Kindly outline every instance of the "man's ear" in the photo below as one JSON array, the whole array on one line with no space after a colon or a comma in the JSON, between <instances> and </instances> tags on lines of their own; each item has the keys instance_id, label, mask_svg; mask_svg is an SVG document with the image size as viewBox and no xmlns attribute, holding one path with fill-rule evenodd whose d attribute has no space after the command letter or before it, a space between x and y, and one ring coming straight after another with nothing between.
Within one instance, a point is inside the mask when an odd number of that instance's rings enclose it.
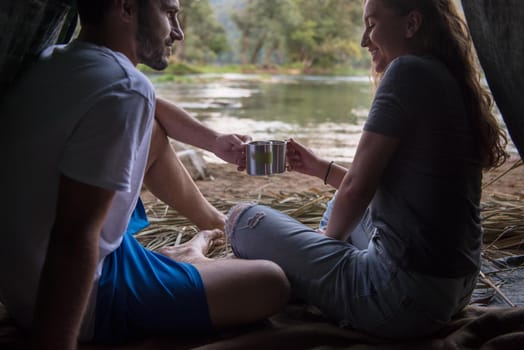
<instances>
[{"instance_id":1,"label":"man's ear","mask_svg":"<svg viewBox=\"0 0 524 350\"><path fill-rule=\"evenodd\" d=\"M417 10L413 10L407 15L406 30L406 38L413 38L419 30L421 27L423 22L423 18L422 14L418 11Z\"/></svg>"},{"instance_id":2,"label":"man's ear","mask_svg":"<svg viewBox=\"0 0 524 350\"><path fill-rule=\"evenodd\" d=\"M136 1L134 0L115 0L116 6L118 13L122 20L128 22L132 22L136 13Z\"/></svg>"}]
</instances>

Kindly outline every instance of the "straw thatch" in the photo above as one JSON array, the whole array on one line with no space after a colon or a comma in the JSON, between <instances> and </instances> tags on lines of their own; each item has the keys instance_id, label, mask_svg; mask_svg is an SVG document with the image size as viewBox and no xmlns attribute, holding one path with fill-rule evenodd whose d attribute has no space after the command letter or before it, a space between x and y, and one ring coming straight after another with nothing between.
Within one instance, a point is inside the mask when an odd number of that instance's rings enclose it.
<instances>
[{"instance_id":1,"label":"straw thatch","mask_svg":"<svg viewBox=\"0 0 524 350\"><path fill-rule=\"evenodd\" d=\"M481 205L481 214L484 231L484 245L482 253L483 261L494 262L501 258L524 254L524 205L521 197L513 195L493 192ZM261 191L252 198L243 198L236 200L227 200L216 198L208 198L216 208L225 213L234 205L242 201L250 201L270 206L283 212L293 217L312 228L318 227L319 222L326 207L326 203L332 196L334 191L318 190L313 188L309 190L295 193L283 192L274 193ZM177 245L185 242L192 238L198 231L197 227L186 219L178 215L176 211L159 201L145 202L146 210L151 223L149 227L136 234L137 239L145 246L153 250L170 245ZM478 287L492 290L493 294L497 295L508 305L513 306L513 302L499 289L501 283L494 280L494 273L486 274L480 273ZM232 257L231 247L227 243L221 246L214 247L207 256L215 258ZM522 161L518 161L507 170L484 185L484 189L491 185L513 169L522 166ZM524 266L516 266L513 270L523 269Z\"/></svg>"},{"instance_id":2,"label":"straw thatch","mask_svg":"<svg viewBox=\"0 0 524 350\"><path fill-rule=\"evenodd\" d=\"M519 197L502 194L493 194L490 199L482 203L482 217L483 221L485 250L493 255L495 251L506 250L497 254L508 254L512 251L524 248L524 205ZM148 228L140 232L136 236L139 241L147 247L154 250L166 245L177 244L187 241L198 232L197 228L186 219L180 216L172 209L160 202L154 202L145 204L151 224ZM265 195L256 200L257 203L267 205L284 212L309 226L314 227L318 224L326 206L326 202L330 198L329 194L313 192L302 192L300 193L282 193ZM216 199L210 199L211 203L220 210L226 212L238 202Z\"/></svg>"},{"instance_id":3,"label":"straw thatch","mask_svg":"<svg viewBox=\"0 0 524 350\"><path fill-rule=\"evenodd\" d=\"M524 249L524 206L520 196L494 192L490 195L488 199L483 201L481 208L482 222L484 230L484 256L488 257L501 257L518 253L522 254L522 249ZM510 172L518 168L523 166L523 161L519 160L510 165L506 170L496 177L482 186L484 190L497 181L501 179Z\"/></svg>"},{"instance_id":4,"label":"straw thatch","mask_svg":"<svg viewBox=\"0 0 524 350\"><path fill-rule=\"evenodd\" d=\"M181 244L189 240L198 232L198 228L185 218L178 215L176 211L159 201L145 203L147 213L151 225L138 233L135 236L143 245L150 249L155 250L164 246ZM298 193L267 193L247 200L270 206L279 210L293 217L311 227L318 226L318 223L326 207L326 202L332 197L333 191L326 192L316 191L313 188L311 191ZM216 208L225 213L233 206L242 200L235 201L213 198L208 199ZM209 254L210 257L223 257L231 254L230 248L227 244L224 246L215 248Z\"/></svg>"},{"instance_id":5,"label":"straw thatch","mask_svg":"<svg viewBox=\"0 0 524 350\"><path fill-rule=\"evenodd\" d=\"M524 206L520 197L501 193L495 193L482 203L481 208L482 219L484 230L484 253L494 257L498 257L510 255L524 248ZM167 245L179 244L188 240L198 232L196 226L186 219L178 215L176 211L159 201L146 203L146 207L151 224L150 226L136 235L137 239L147 247L154 250ZM311 227L317 226L326 207L326 203L334 193L312 189L310 191L297 193L267 193L250 200L262 204L267 205L284 212ZM210 202L218 209L225 213L233 206L240 201L226 200L215 198L209 198Z\"/></svg>"}]
</instances>

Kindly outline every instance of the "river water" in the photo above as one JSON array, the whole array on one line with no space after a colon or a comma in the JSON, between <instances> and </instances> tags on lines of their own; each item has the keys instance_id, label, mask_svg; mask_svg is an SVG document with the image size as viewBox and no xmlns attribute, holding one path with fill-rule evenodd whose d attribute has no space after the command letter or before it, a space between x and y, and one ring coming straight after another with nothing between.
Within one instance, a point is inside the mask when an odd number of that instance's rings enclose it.
<instances>
[{"instance_id":1,"label":"river water","mask_svg":"<svg viewBox=\"0 0 524 350\"><path fill-rule=\"evenodd\" d=\"M368 114L373 94L373 85L369 77L295 76L267 76L240 74L208 74L191 77L187 82L155 82L155 77L152 77L158 95L167 98L185 109L205 124L218 131L228 133L238 133L250 135L254 140L285 139L292 137L311 148L319 155L325 158L340 162L351 162L361 134L363 124ZM206 160L213 162L221 162L213 155L205 152ZM514 147L510 145L510 152L515 153Z\"/></svg>"},{"instance_id":2,"label":"river water","mask_svg":"<svg viewBox=\"0 0 524 350\"><path fill-rule=\"evenodd\" d=\"M348 162L352 160L361 132L363 123L368 113L372 95L372 85L368 77L268 76L237 74L224 74L222 75L200 75L189 82L160 82L154 83L158 95L167 98L185 109L202 122L215 130L227 133L240 133L250 135L254 140L285 139L292 137L316 151L319 155L337 161ZM218 161L215 157L206 154L208 161Z\"/></svg>"}]
</instances>

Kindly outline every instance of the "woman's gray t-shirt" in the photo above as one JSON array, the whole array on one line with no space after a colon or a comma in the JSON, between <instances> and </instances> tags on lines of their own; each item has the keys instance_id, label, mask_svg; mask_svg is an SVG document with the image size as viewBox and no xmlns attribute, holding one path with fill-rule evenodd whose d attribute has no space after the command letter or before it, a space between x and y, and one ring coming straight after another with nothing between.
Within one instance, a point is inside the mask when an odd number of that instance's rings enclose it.
<instances>
[{"instance_id":1,"label":"woman's gray t-shirt","mask_svg":"<svg viewBox=\"0 0 524 350\"><path fill-rule=\"evenodd\" d=\"M474 272L479 269L482 234L479 207L480 203L482 168L474 130L458 82L441 62L431 57L404 56L394 60L388 67L378 88L364 130L398 138L400 143L385 171L370 207L373 222L387 251L402 267L418 272L441 277L460 277Z\"/></svg>"}]
</instances>

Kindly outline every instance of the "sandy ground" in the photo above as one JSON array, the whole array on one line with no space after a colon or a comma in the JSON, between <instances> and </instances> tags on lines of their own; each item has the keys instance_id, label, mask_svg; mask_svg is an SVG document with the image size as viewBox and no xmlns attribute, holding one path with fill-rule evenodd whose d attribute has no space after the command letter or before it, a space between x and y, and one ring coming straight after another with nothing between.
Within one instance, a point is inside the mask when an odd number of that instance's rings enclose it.
<instances>
[{"instance_id":1,"label":"sandy ground","mask_svg":"<svg viewBox=\"0 0 524 350\"><path fill-rule=\"evenodd\" d=\"M304 191L333 191L331 187L323 184L322 180L294 172L288 172L271 176L250 176L243 172L237 171L234 165L209 163L208 168L210 179L195 181L206 198L216 198L237 200L246 199L251 199L263 194L280 193L290 193ZM497 192L516 196L524 199L524 166L520 166L504 174L518 159L510 159L506 164L499 168L485 173L483 183L487 184L503 174L498 180L484 188L483 196L484 200L493 193Z\"/></svg>"}]
</instances>

